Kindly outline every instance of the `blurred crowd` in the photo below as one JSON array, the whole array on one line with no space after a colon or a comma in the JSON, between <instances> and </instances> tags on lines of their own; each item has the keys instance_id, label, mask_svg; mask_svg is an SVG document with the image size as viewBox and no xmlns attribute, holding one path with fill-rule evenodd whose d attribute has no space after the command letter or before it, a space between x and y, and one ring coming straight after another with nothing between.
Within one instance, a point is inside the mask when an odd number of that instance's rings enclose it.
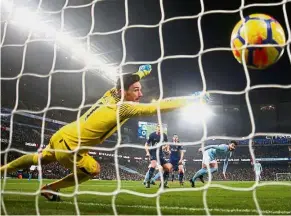
<instances>
[{"instance_id":1,"label":"blurred crowd","mask_svg":"<svg viewBox=\"0 0 291 216\"><path fill-rule=\"evenodd\" d=\"M50 138L54 132L54 130L46 130L42 131L40 127L35 126L31 125L28 128L27 124L21 123L14 123L11 129L10 122L5 120L1 122L1 150L5 149L9 143L10 130L13 130L11 143L10 148L13 148L25 151L31 152L35 152L42 142L44 148L49 142ZM286 158L290 157L291 147L290 143L290 150L288 149L288 145L278 145L272 144L266 145L256 144L256 139L252 147L257 158ZM234 158L246 159L251 157L249 147L244 141L241 141L243 148L237 148L234 154ZM188 146L184 149L188 152L184 155L188 160L194 159L198 159L203 158L201 154L197 153L199 146L193 147ZM144 151L140 149L128 148L125 153L127 155L133 155L139 157L144 157L145 155ZM273 139L278 141L277 144L289 142L289 139L277 138L279 139ZM223 143L227 142L224 140L216 140L215 144ZM138 145L142 145L145 143L138 143ZM267 143L269 139L265 139ZM119 152L123 152L121 148ZM214 144L213 141L209 144Z\"/></svg>"},{"instance_id":2,"label":"blurred crowd","mask_svg":"<svg viewBox=\"0 0 291 216\"><path fill-rule=\"evenodd\" d=\"M233 164L228 167L227 173L227 179L234 181L251 181L255 180L255 176L253 170L252 164L242 166L239 164ZM148 169L148 162L137 162L133 163L130 163L126 166L131 170L137 173L132 173L120 168L119 169L119 175L121 180L143 181L144 176ZM59 179L72 172L70 170L65 168L57 162L54 162L47 165L42 166L42 177L49 179ZM276 181L276 173L291 173L291 167L286 166L281 164L277 164L263 163L263 167L262 178L263 181ZM111 161L100 161L101 171L99 175L95 176L94 179L103 180L117 180L116 168L115 164ZM196 171L200 169L200 164L195 163L186 164L185 180L190 179ZM7 154L7 162L11 161L20 156L21 154L15 152ZM213 176L213 180L223 180L222 171L222 163L219 167L220 171ZM23 178L27 178L30 171L29 169L25 169L21 171ZM38 169L32 172L32 178L38 178ZM17 178L19 171L14 173L10 173L8 176ZM120 165L124 166L122 162Z\"/></svg>"},{"instance_id":3,"label":"blurred crowd","mask_svg":"<svg viewBox=\"0 0 291 216\"><path fill-rule=\"evenodd\" d=\"M6 164L4 155L7 155L7 161L11 161L22 154L11 150L8 154L3 154L4 151L8 149L10 131L13 131L9 149L16 149L28 152L36 152L41 142L46 145L49 141L51 136L58 128L56 124L50 123L49 130L41 130L42 121L38 119L24 118L15 117L12 128L10 124L10 117L1 117L1 158L0 165ZM291 173L290 167L288 167L288 160L291 156L291 148L286 145L275 145L274 143L278 144L291 143L291 138L273 137L272 139L266 138L265 139L259 138L254 140L252 148L254 151L256 158L260 158L283 159L287 158L287 161L281 160L281 164L278 166L272 162L263 161L263 172L262 174L263 180L274 180L276 177L276 173ZM145 150L136 148L121 148L118 152L119 154L131 157L120 157L119 164L124 166L136 172L135 173L119 168L119 175L121 180L142 180L148 168L149 161L145 159ZM243 181L248 180L254 180L254 175L249 161L251 157L248 145L248 141L240 141L241 147L234 152L233 158L238 159L248 159L247 162L231 164L227 176L229 180ZM101 164L101 173L94 178L105 180L113 180L117 178L116 169L113 158L114 151L108 155L100 154L96 151L94 155L95 159ZM187 160L187 166L186 179L188 179L199 169L202 157L202 154L197 152L198 146L196 147L187 147L185 157ZM58 179L63 177L72 171L63 167L57 162L42 166L42 174L43 178ZM212 177L216 180L222 180L221 171ZM26 177L30 171L29 169L22 170L23 177ZM33 178L38 178L38 171L33 171ZM18 172L10 173L10 177L17 177ZM213 140L210 144L218 144L221 140ZM145 143L139 143L142 145ZM269 164L273 164L271 167Z\"/></svg>"}]
</instances>

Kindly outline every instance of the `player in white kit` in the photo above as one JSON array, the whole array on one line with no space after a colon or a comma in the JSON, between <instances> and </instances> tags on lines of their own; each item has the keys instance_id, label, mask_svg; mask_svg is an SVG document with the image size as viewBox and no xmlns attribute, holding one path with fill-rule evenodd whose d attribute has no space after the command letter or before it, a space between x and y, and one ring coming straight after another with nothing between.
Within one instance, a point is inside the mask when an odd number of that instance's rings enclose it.
<instances>
[{"instance_id":1,"label":"player in white kit","mask_svg":"<svg viewBox=\"0 0 291 216\"><path fill-rule=\"evenodd\" d=\"M39 167L40 166L32 165L29 170L29 176L28 180L31 180L32 178L33 173L36 171L40 170ZM38 173L38 180L40 180L40 176Z\"/></svg>"},{"instance_id":2,"label":"player in white kit","mask_svg":"<svg viewBox=\"0 0 291 216\"><path fill-rule=\"evenodd\" d=\"M254 169L256 180L258 180L260 183L261 179L262 167L261 163L258 163L260 162L256 160L256 162L254 164Z\"/></svg>"}]
</instances>

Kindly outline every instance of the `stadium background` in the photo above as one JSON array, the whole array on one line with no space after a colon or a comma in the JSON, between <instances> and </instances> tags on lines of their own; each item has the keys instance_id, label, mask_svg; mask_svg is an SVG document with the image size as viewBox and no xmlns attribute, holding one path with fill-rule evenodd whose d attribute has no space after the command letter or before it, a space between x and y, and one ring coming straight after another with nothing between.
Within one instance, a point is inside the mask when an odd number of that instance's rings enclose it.
<instances>
[{"instance_id":1,"label":"stadium background","mask_svg":"<svg viewBox=\"0 0 291 216\"><path fill-rule=\"evenodd\" d=\"M53 42L46 41L53 36L40 32L34 32L31 38L42 40L28 43L23 73L20 78L16 77L21 72L23 47L1 47L1 78L9 78L1 81L1 113L9 114L11 109L37 111L42 114L13 114L12 148L35 153L41 142L42 117L63 122L70 122L76 120L77 112L68 109L78 109L82 100L82 89L85 89L85 105L93 104L108 89L114 85L114 76L99 68L86 70L85 86L82 86L82 77L84 64L70 47L58 45L54 70L59 72L50 74L52 87L48 88L49 78L26 75L30 73L38 75L49 75L53 60ZM291 133L291 89L268 88L251 90L249 94L257 132ZM207 121L208 136L228 136L247 137L251 131L250 115L246 105L246 94L236 95L213 94L209 106L214 114ZM230 51L215 51L203 54L202 62L208 90L243 91L246 86L246 79L242 66L236 62ZM162 61L161 70L164 97L185 96L203 88L198 58L179 58ZM266 158L262 162L263 170L263 180L275 180L275 173L291 173L291 137L256 137L254 144L256 158ZM188 20L177 20L163 24L163 35L165 56L184 54L194 55L199 52L201 44L199 40L197 18ZM126 61L155 61L161 55L158 28L131 28L126 31ZM204 49L219 47L229 47L230 34L234 25L240 18L238 13L217 13L203 16L201 23L203 35ZM95 20L94 31L106 32L122 28L125 23L124 1L104 1L95 3ZM181 110L162 115L162 121L167 124L169 137L176 132L182 141L187 142L199 141L203 134L202 124L194 119L200 114L193 112L188 121L181 117ZM116 66L120 63L123 54L121 32L115 34L91 36L91 49L103 63ZM119 167L121 180L141 180L148 166L143 149L133 148L119 148ZM290 56L285 52L281 60L275 65L263 71L250 71L251 86L263 84L278 84L287 85L291 83ZM144 1L142 5L138 1L128 0L129 25L139 24L154 25L160 21L161 16L159 1ZM250 155L247 141L242 141L229 166L228 180L255 180L251 170ZM91 25L90 7L82 7L75 9L65 9L65 30L75 37L86 36ZM201 9L199 1L164 1L165 18L198 14ZM122 129L122 144L144 145L145 139L138 138L138 121L157 122L157 117L130 119ZM157 64L153 64L153 73L143 81L143 102L148 102L158 98L161 93L158 80ZM89 151L101 163L101 167L106 167L97 178L106 179L116 179L113 152ZM28 33L27 29L9 23L3 44L23 44L27 38ZM201 155L197 153L198 146L186 146L186 157L187 178L200 167ZM282 10L282 5L270 7L249 7L244 10L244 14L261 12L273 15L286 29L286 25ZM1 153L8 147L10 124L10 115L1 115ZM233 1L223 5L218 1L204 0L205 11L222 9L227 10L234 10L240 7L240 1ZM44 178L59 178L71 172L54 163L43 168ZM47 144L52 133L62 125L56 122L46 121L43 139L43 145ZM61 21L60 13L47 14L42 19L59 29ZM61 10L65 1L43 1L43 8L52 11ZM99 147L112 147L116 144L117 133ZM134 72L139 66L134 64L123 65L123 71ZM90 1L69 0L69 5L84 5ZM36 10L37 1L27 1L26 5L32 11ZM21 154L11 150L8 154L8 162ZM208 143L220 143L228 140L209 140ZM289 1L286 6L290 18L291 5ZM214 180L222 180L220 173L214 176ZM78 43L85 44L87 39L79 39ZM4 10L1 14L4 21L7 16ZM4 22L2 22L1 35L3 39ZM246 6L256 1L245 1ZM3 153L1 154L1 165L4 161ZM49 104L44 116L42 111ZM89 108L84 106L82 113ZM22 1L15 1L16 6ZM28 172L24 169L23 177ZM78 69L82 72L72 72ZM131 173L133 169L138 173Z\"/></svg>"}]
</instances>

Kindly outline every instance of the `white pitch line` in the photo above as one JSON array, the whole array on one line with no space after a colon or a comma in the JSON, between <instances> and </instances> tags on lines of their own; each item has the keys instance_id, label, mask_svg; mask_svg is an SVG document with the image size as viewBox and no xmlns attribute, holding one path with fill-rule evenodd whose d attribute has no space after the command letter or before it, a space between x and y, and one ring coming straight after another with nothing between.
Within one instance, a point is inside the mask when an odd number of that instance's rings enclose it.
<instances>
[{"instance_id":1,"label":"white pitch line","mask_svg":"<svg viewBox=\"0 0 291 216\"><path fill-rule=\"evenodd\" d=\"M258 213L256 209L226 209L216 208L212 208L208 210L210 211L221 212L236 213L234 212L247 213ZM201 211L205 211L205 209L203 208L180 207L167 206L161 206L162 209L177 210L195 211L193 212ZM116 205L116 207L127 208L131 208L156 209L156 206L136 205ZM90 203L86 202L78 202L79 205L95 206L108 207L112 207L112 205L110 204ZM262 213L267 214L277 214L290 215L291 213L291 211L277 211L263 210ZM60 203L75 205L75 203L73 202L67 201L63 201Z\"/></svg>"}]
</instances>

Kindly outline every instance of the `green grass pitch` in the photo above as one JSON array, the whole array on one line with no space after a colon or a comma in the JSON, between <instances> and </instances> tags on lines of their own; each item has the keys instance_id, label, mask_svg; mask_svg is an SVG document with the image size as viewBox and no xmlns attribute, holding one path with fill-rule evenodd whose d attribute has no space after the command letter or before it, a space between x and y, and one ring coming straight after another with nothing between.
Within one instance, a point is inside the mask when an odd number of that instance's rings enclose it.
<instances>
[{"instance_id":1,"label":"green grass pitch","mask_svg":"<svg viewBox=\"0 0 291 216\"><path fill-rule=\"evenodd\" d=\"M120 185L115 181L89 181L80 185L76 196L73 197L74 187L62 190L63 195L60 202L48 202L43 197L36 195L40 186L37 180L28 181L27 179L20 180L16 179L7 179L5 189L1 180L1 188L4 192L1 197L1 214L4 214L3 203L6 211L10 215L37 215L36 204L39 206L39 213L42 215L76 215L78 212L82 215L92 214L93 215L110 215L115 214L112 205L114 202L117 213L123 215L157 215L157 198L158 186L156 185L149 189L144 188L141 182L129 181L121 181ZM253 182L212 182L208 190L201 190L203 185L199 182L195 191L186 191L192 189L187 181L184 187L180 187L177 182L169 183L170 188L161 193L159 197L160 209L161 213L165 215L204 215L208 213L204 210L203 200L207 203L210 214L219 215L258 215L253 196L257 196L258 203L264 215L291 215L291 182L281 182L286 185L275 185L271 182L264 183L256 188L256 190L252 190ZM117 193L118 185L122 191ZM52 180L44 180L43 183L47 183ZM230 187L237 190L230 190L225 187ZM144 193L147 197L140 196ZM182 188L182 191L174 191ZM74 206L77 201L78 207ZM26 193L32 193L30 196ZM93 194L99 192L100 194Z\"/></svg>"}]
</instances>

